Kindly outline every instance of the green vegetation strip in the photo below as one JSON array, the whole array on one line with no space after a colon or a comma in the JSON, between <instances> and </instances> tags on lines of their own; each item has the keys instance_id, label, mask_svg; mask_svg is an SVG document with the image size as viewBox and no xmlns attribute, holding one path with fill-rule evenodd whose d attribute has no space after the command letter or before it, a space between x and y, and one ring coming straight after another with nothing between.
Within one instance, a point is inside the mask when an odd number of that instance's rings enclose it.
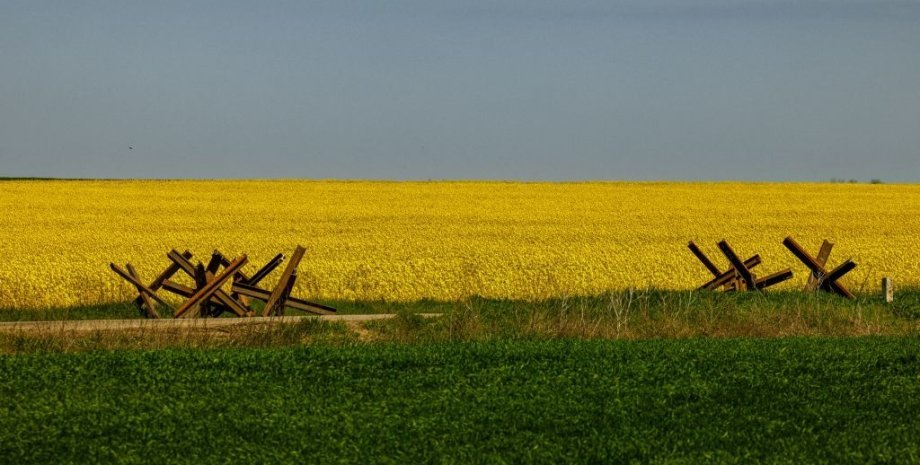
<instances>
[{"instance_id":1,"label":"green vegetation strip","mask_svg":"<svg viewBox=\"0 0 920 465\"><path fill-rule=\"evenodd\" d=\"M849 310L860 310L872 313L882 312L912 319L920 318L920 289L909 288L899 290L894 304L886 304L880 294L858 294L856 299L848 300L822 292L808 293L793 291L727 293L708 291L683 291L651 289L612 291L601 295L560 297L537 301L518 301L473 297L456 301L440 301L424 300L407 302L318 300L318 303L336 308L338 314L446 313L459 308L466 310L473 308L484 313L506 314L511 310L518 312L573 310L586 311L593 314L618 312L629 318L635 311L658 312L665 310L677 310L687 313L714 312L722 314L738 311L772 311L781 312L822 311L830 309ZM40 309L0 308L0 321L38 321L116 319L143 319L132 302L117 303ZM308 315L304 312L288 309L286 315ZM262 308L262 303L256 301L251 303L258 314ZM171 316L169 309L161 308L160 313L165 316ZM224 318L234 317L225 313Z\"/></svg>"},{"instance_id":2,"label":"green vegetation strip","mask_svg":"<svg viewBox=\"0 0 920 465\"><path fill-rule=\"evenodd\" d=\"M141 352L100 352L0 357L0 461L7 463L469 463L473 462L546 463L575 462L630 463L920 463L920 337L873 337L841 339L598 341L565 340L403 345L394 344L235 350L172 350Z\"/></svg>"}]
</instances>

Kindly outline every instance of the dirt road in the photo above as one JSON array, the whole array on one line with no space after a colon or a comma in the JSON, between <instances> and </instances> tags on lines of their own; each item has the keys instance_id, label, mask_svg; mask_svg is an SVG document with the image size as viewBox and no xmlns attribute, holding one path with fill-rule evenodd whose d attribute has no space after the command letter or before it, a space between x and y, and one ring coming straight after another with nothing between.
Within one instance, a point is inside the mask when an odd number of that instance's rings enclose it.
<instances>
[{"instance_id":1,"label":"dirt road","mask_svg":"<svg viewBox=\"0 0 920 465\"><path fill-rule=\"evenodd\" d=\"M288 316L278 317L224 318L186 319L133 319L111 320L76 320L0 322L0 332L49 331L89 331L112 330L129 330L146 329L150 330L189 329L203 330L224 328L233 326L250 325L290 324L308 320L317 320L355 324L370 321L394 318L396 314L365 314L359 315ZM418 314L423 317L434 317L440 314Z\"/></svg>"}]
</instances>

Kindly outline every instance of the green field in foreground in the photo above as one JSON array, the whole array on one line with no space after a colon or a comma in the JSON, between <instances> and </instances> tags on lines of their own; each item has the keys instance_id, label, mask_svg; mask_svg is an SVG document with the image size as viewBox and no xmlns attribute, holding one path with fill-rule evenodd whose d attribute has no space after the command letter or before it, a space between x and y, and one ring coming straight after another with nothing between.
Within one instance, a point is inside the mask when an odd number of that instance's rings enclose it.
<instances>
[{"instance_id":1,"label":"green field in foreground","mask_svg":"<svg viewBox=\"0 0 920 465\"><path fill-rule=\"evenodd\" d=\"M387 344L232 350L116 351L0 357L0 461L8 463L476 463L593 462L612 463L920 463L920 337L869 337L865 338L608 341L505 341L403 345Z\"/></svg>"}]
</instances>

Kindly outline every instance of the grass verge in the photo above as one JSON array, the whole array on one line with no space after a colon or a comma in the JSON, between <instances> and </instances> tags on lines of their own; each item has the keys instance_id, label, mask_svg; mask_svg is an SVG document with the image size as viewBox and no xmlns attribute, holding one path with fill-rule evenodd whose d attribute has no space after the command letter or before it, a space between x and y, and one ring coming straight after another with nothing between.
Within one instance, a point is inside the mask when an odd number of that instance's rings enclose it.
<instances>
[{"instance_id":1,"label":"grass verge","mask_svg":"<svg viewBox=\"0 0 920 465\"><path fill-rule=\"evenodd\" d=\"M107 349L125 349L267 347L368 342L430 343L468 341L555 339L623 339L821 336L914 335L920 321L920 291L902 291L892 306L873 296L862 296L852 301L821 293L809 295L795 292L725 294L721 293L644 290L610 293L602 296L563 298L537 302L507 301L473 298L457 302L421 302L407 303L367 302L342 302L337 306L342 314L379 313L396 313L398 318L362 323L337 323L307 322L291 325L247 325L209 330L202 328L160 330L148 329L125 331L102 330L87 332L65 331L53 325L42 331L0 331L0 353L65 352ZM111 314L102 306L72 312L69 316L83 318L92 315L120 315L134 310L130 305L112 306ZM35 311L11 311L0 314L8 319L19 319ZM421 318L417 313L440 313L440 318Z\"/></svg>"}]
</instances>

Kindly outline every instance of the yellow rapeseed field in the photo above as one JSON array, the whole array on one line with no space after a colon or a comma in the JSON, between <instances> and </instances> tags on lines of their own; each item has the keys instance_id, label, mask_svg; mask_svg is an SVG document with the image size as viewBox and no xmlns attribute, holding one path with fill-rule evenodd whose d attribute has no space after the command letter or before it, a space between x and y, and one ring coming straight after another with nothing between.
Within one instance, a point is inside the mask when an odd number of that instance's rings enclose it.
<instances>
[{"instance_id":1,"label":"yellow rapeseed field","mask_svg":"<svg viewBox=\"0 0 920 465\"><path fill-rule=\"evenodd\" d=\"M763 254L762 272L792 267L797 276L783 287L802 286L807 273L780 244L790 233L815 254L823 237L836 243L831 265L851 256L860 265L844 281L855 290L875 290L882 275L891 275L899 285L920 285L920 186L889 185L742 183L565 183L269 181L0 181L0 307L32 308L118 301L133 297L132 289L106 267L110 261L134 263L146 282L169 263L164 255L170 248L189 249L204 261L215 247L229 254L248 253L250 272L280 251L289 254L298 242L308 248L295 294L314 299L392 300L455 299L471 295L516 299L599 293L628 287L691 288L709 277L685 247L693 239L722 264L714 242L725 237L741 255Z\"/></svg>"}]
</instances>

